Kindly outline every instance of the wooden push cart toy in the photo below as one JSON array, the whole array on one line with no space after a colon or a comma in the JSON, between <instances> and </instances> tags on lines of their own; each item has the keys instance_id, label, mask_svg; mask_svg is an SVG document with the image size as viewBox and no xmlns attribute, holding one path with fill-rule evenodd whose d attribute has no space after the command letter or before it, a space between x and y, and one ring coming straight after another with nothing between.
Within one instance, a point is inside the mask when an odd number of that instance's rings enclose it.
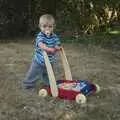
<instances>
[{"instance_id":1,"label":"wooden push cart toy","mask_svg":"<svg viewBox=\"0 0 120 120\"><path fill-rule=\"evenodd\" d=\"M90 83L89 81L85 80L72 80L71 70L70 69L67 58L65 54L65 52L63 48L62 48L60 52L61 56L64 69L65 73L65 80L57 80L56 82L53 70L51 65L49 61L47 53L44 51L43 50L43 55L45 60L45 64L47 69L49 80L50 86L48 86L39 90L39 96L43 96L44 97L48 95L50 96L57 97L63 99L72 100L76 100L76 102L80 104L85 103L87 99L86 100L86 96L87 96L94 93L98 93L100 90L100 88L98 84Z\"/></svg>"}]
</instances>

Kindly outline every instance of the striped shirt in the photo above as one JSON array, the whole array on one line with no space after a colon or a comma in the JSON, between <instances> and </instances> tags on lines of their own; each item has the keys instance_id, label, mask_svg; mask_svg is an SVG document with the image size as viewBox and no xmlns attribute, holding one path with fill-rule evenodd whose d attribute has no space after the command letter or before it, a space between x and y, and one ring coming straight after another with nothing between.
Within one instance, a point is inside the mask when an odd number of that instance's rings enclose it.
<instances>
[{"instance_id":1,"label":"striped shirt","mask_svg":"<svg viewBox=\"0 0 120 120\"><path fill-rule=\"evenodd\" d=\"M39 47L39 43L41 42L45 44L46 46L46 47L50 48L54 48L56 46L60 45L60 42L58 36L55 34L54 33L48 37L42 32L39 32L35 41L35 46L34 57L37 62L41 64L44 64L44 58L42 53L42 49ZM52 62L56 60L56 58L55 54L51 53L50 54L49 52L48 57L51 63Z\"/></svg>"}]
</instances>

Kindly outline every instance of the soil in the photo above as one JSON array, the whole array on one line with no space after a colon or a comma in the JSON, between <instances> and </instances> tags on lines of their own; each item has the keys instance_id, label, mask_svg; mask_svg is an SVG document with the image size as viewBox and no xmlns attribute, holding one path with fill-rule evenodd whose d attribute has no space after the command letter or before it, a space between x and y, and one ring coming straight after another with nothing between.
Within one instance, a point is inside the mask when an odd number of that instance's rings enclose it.
<instances>
[{"instance_id":1,"label":"soil","mask_svg":"<svg viewBox=\"0 0 120 120\"><path fill-rule=\"evenodd\" d=\"M37 91L26 91L22 89L20 85L22 80L23 80L31 62L32 56L33 46L32 42L17 42L1 43L0 46L0 120L120 120L120 50L112 49L106 49L99 46L92 45L74 44L63 44L68 58L72 73L74 79L85 79L91 82L99 84L101 88L101 92L95 95L87 96L87 103L80 105L74 101L70 101L61 99L57 99L49 96L44 98L37 95ZM63 69L59 60L59 70L55 73L58 80L62 75Z\"/></svg>"}]
</instances>

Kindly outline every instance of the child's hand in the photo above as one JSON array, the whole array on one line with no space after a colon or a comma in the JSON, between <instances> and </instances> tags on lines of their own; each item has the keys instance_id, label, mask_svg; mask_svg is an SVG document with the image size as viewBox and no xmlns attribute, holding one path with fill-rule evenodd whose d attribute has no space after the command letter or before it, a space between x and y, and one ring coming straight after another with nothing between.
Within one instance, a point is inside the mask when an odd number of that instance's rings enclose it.
<instances>
[{"instance_id":1,"label":"child's hand","mask_svg":"<svg viewBox=\"0 0 120 120\"><path fill-rule=\"evenodd\" d=\"M47 48L44 50L48 53L55 53L56 51L56 49L54 48Z\"/></svg>"},{"instance_id":2,"label":"child's hand","mask_svg":"<svg viewBox=\"0 0 120 120\"><path fill-rule=\"evenodd\" d=\"M56 52L61 50L63 48L58 46L54 48L56 49L55 50Z\"/></svg>"}]
</instances>

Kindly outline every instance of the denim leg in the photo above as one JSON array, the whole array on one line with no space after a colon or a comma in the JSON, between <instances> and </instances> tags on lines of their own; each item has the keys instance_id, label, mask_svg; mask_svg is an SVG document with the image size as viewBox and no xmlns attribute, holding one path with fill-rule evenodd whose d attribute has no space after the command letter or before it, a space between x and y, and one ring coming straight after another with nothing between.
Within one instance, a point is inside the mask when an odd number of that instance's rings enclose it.
<instances>
[{"instance_id":1,"label":"denim leg","mask_svg":"<svg viewBox=\"0 0 120 120\"><path fill-rule=\"evenodd\" d=\"M45 66L43 73L43 81L45 85L49 85L49 80L47 70Z\"/></svg>"},{"instance_id":2,"label":"denim leg","mask_svg":"<svg viewBox=\"0 0 120 120\"><path fill-rule=\"evenodd\" d=\"M47 69L48 68L44 67L43 76L43 81L45 85L49 85L49 80L48 76ZM51 63L52 69L53 67L53 72L55 71L55 69L54 71L55 67L54 63ZM56 73L54 73L54 74L55 74Z\"/></svg>"},{"instance_id":3,"label":"denim leg","mask_svg":"<svg viewBox=\"0 0 120 120\"><path fill-rule=\"evenodd\" d=\"M39 76L43 73L44 67L39 64L34 60L33 60L31 65L29 69L23 82L22 83L22 87L26 89L29 88L34 88L36 84L37 78Z\"/></svg>"}]
</instances>

